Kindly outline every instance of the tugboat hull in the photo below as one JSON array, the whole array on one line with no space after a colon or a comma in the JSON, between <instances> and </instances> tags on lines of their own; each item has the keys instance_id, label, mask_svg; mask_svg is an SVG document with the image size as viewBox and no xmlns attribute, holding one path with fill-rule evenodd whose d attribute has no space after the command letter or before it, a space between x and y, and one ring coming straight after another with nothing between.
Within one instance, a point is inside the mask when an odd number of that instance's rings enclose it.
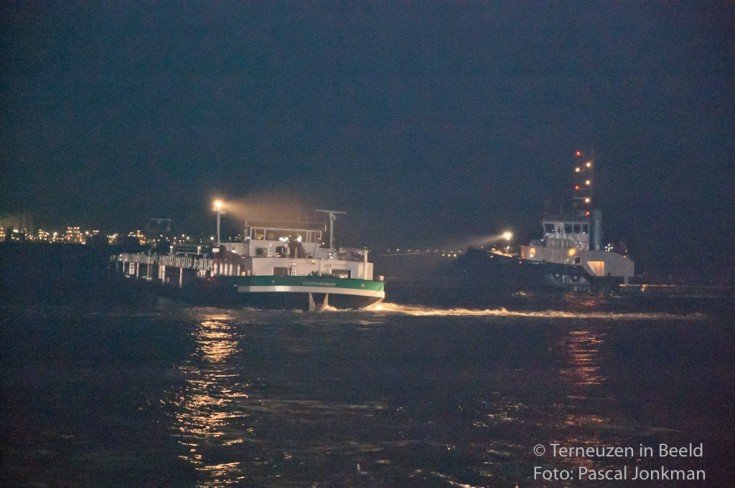
<instances>
[{"instance_id":1,"label":"tugboat hull","mask_svg":"<svg viewBox=\"0 0 735 488\"><path fill-rule=\"evenodd\" d=\"M505 284L508 288L519 289L535 289L541 287L560 288L572 291L605 291L617 288L623 282L622 278L612 277L599 277L590 275L582 266L526 260L516 256L494 254L484 250L470 248L466 254L457 260L457 266L461 273L476 280L486 280L494 282L496 286Z\"/></svg>"}]
</instances>

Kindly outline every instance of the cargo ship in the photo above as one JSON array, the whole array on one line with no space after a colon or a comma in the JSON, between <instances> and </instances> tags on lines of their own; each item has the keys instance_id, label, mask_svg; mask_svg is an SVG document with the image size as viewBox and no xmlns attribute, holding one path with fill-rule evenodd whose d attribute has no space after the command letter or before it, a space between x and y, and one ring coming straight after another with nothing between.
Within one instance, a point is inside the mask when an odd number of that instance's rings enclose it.
<instances>
[{"instance_id":1,"label":"cargo ship","mask_svg":"<svg viewBox=\"0 0 735 488\"><path fill-rule=\"evenodd\" d=\"M162 255L154 252L120 253L111 258L115 270L119 275L143 285L149 285L159 292L198 303L271 309L290 309L315 310L328 308L347 309L359 309L381 301L386 297L383 277L373 278L373 264L368 261L368 249L346 248L335 248L333 236L335 215L343 212L329 210L323 211L329 218L329 243L323 243L327 225L313 222L292 222L272 220L249 220L245 222L242 240L235 242L219 242L220 217L223 213L221 203L217 201L217 239L210 252L203 254L176 250Z\"/></svg>"},{"instance_id":2,"label":"cargo ship","mask_svg":"<svg viewBox=\"0 0 735 488\"><path fill-rule=\"evenodd\" d=\"M572 187L572 208L566 211L562 210L556 213L547 212L541 221L542 233L540 238L520 247L519 252L513 253L497 248L485 249L469 248L466 254L458 259L458 267L465 273L482 276L488 279L512 280L519 285L546 285L576 291L609 291L627 283L634 276L635 262L628 256L624 246L603 243L602 211L594 206L593 196L595 159L578 150L575 154Z\"/></svg>"}]
</instances>

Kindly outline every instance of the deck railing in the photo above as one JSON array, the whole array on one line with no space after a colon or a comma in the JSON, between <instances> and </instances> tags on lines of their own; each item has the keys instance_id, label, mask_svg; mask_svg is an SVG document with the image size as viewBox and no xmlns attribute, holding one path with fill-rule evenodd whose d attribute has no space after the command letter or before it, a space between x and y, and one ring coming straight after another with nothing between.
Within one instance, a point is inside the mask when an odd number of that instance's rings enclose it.
<instances>
[{"instance_id":1,"label":"deck railing","mask_svg":"<svg viewBox=\"0 0 735 488\"><path fill-rule=\"evenodd\" d=\"M122 253L112 257L111 260L115 262L165 266L170 267L208 271L213 269L215 264L215 260L211 258L190 256L179 256L136 253Z\"/></svg>"}]
</instances>

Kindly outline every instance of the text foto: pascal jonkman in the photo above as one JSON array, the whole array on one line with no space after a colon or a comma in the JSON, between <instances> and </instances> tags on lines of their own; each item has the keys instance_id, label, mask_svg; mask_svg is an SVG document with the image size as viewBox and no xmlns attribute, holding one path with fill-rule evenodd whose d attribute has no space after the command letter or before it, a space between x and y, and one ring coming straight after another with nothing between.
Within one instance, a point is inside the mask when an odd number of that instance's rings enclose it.
<instances>
[{"instance_id":1,"label":"text foto: pascal jonkman","mask_svg":"<svg viewBox=\"0 0 735 488\"><path fill-rule=\"evenodd\" d=\"M706 480L706 472L701 469L670 469L663 466L655 469L645 469L634 466L631 473L626 465L619 469L591 469L579 466L576 470L559 468L545 469L539 466L534 466L533 480L542 479L548 481L588 480L595 481L643 480L647 481L658 480Z\"/></svg>"}]
</instances>

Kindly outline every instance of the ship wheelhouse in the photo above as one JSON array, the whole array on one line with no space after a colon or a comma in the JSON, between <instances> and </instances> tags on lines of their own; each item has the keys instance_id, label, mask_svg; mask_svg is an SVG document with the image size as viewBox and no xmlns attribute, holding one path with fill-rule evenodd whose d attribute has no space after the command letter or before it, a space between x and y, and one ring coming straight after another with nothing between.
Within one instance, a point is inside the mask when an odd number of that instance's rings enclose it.
<instances>
[{"instance_id":1,"label":"ship wheelhouse","mask_svg":"<svg viewBox=\"0 0 735 488\"><path fill-rule=\"evenodd\" d=\"M543 233L541 239L534 240L527 246L521 246L521 257L533 261L555 262L563 264L574 265L580 264L582 254L593 249L594 245L592 238L593 228L592 222L589 218L565 215L547 215L541 222Z\"/></svg>"},{"instance_id":2,"label":"ship wheelhouse","mask_svg":"<svg viewBox=\"0 0 735 488\"><path fill-rule=\"evenodd\" d=\"M579 250L590 250L590 236L591 224L588 219L575 219L549 218L542 221L544 246L552 248L575 248Z\"/></svg>"},{"instance_id":3,"label":"ship wheelhouse","mask_svg":"<svg viewBox=\"0 0 735 488\"><path fill-rule=\"evenodd\" d=\"M243 256L260 257L321 258L329 257L329 250L324 248L323 237L325 230L324 224L307 222L293 222L258 220L250 220L245 223L244 235L246 239L241 243L223 243L229 251L238 253Z\"/></svg>"}]
</instances>

